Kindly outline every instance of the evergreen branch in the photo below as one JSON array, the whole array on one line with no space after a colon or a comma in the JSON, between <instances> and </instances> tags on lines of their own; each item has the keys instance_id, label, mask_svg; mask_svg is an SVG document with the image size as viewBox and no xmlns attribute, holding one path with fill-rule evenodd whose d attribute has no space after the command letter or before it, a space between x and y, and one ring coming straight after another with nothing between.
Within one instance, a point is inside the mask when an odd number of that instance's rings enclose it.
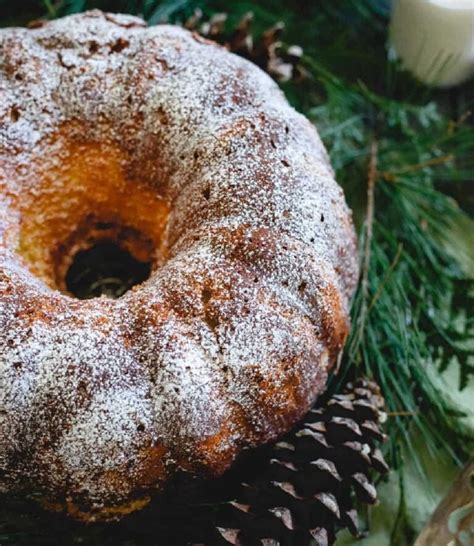
<instances>
[{"instance_id":1,"label":"evergreen branch","mask_svg":"<svg viewBox=\"0 0 474 546\"><path fill-rule=\"evenodd\" d=\"M472 367L467 363L473 352L460 347L460 342L468 338L466 332L458 334L454 341L449 325L440 319L453 303L449 301L457 283L463 282L463 273L455 260L447 259L445 244L450 228L464 215L450 198L437 190L434 181L445 173L459 173L455 167L465 159L465 142L472 142L474 135L472 128L453 124L442 118L434 104L415 106L376 95L362 82L350 83L328 73L328 69L319 70L319 63L308 62L307 66L326 89L327 103L309 110L318 125L323 125L322 135L338 168L338 177L350 192L354 180L361 180L363 159L370 144L373 122L377 125L379 148L378 156L380 184L376 190L378 205L373 224L371 263L368 278L364 276L353 306L353 331L347 347L342 373L350 373L353 365L362 366L381 383L392 414L408 414L414 424L424 435L431 450L441 446L457 460L464 451L456 419L433 383L431 373L437 374L435 355L443 354L445 367L449 358L457 357L461 365L461 386L465 386ZM395 418L390 425L394 443L400 437L411 442L404 430L394 431L407 426ZM366 248L368 236L366 223L361 231L361 245ZM340 150L355 151L341 163ZM435 416L431 418L419 410L428 406ZM350 201L354 208L358 198L355 193ZM394 308L401 319L393 323ZM438 331L436 340L431 333L435 324ZM372 298L367 312L367 290ZM400 358L406 362L400 367Z\"/></svg>"}]
</instances>

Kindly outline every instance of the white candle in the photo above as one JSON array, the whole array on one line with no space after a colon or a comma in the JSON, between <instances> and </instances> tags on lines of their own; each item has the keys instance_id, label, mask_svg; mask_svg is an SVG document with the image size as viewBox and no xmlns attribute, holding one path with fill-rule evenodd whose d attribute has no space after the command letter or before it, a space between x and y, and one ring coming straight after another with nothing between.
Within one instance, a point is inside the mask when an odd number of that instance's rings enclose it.
<instances>
[{"instance_id":1,"label":"white candle","mask_svg":"<svg viewBox=\"0 0 474 546\"><path fill-rule=\"evenodd\" d=\"M391 42L404 67L412 71L417 78L428 84L442 86L452 86L461 83L474 75L474 0L395 0L392 13L391 28Z\"/></svg>"}]
</instances>

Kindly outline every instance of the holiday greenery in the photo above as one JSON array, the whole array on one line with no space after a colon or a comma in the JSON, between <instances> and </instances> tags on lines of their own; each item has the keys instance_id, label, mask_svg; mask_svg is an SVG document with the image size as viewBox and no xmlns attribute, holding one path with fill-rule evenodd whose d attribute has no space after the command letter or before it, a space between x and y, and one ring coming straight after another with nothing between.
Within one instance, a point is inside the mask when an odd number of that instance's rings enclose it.
<instances>
[{"instance_id":1,"label":"holiday greenery","mask_svg":"<svg viewBox=\"0 0 474 546\"><path fill-rule=\"evenodd\" d=\"M276 27L282 44L270 50L274 60L292 66L281 85L291 103L317 125L354 215L360 238L361 279L352 306L352 332L337 372L329 384L329 394L339 393L346 381L364 375L379 383L388 408L386 458L403 475L404 458L415 462L420 473L426 472L417 449L419 438L435 456L448 456L458 464L466 460L472 447L472 435L461 414L441 387L440 375L448 368L459 370L457 388L466 389L474 372L472 318L468 314L473 305L472 273L473 225L468 215L473 209L473 201L467 187L474 170L474 129L467 87L448 91L429 90L401 69L387 44L388 0L343 0L335 1L273 0L228 2L221 0L25 0L20 7L7 0L0 0L3 24L26 24L34 18L53 18L93 8L141 14L152 24L169 21L190 26L199 31L220 12L228 15L219 20L218 39L223 43L241 45L241 52L268 69L268 51L262 58L265 30ZM0 507L0 544L13 544L41 544L40 515L26 521L20 517L24 506L20 501L8 499L3 513ZM403 502L397 519L394 523L393 544L404 525ZM303 47L303 54L294 57L293 43ZM285 33L281 37L278 22L285 23ZM94 543L94 531L88 535L88 543ZM78 529L71 523L71 538ZM253 12L252 26L246 13ZM137 545L145 535L137 534ZM254 42L244 41L253 34Z\"/></svg>"}]
</instances>

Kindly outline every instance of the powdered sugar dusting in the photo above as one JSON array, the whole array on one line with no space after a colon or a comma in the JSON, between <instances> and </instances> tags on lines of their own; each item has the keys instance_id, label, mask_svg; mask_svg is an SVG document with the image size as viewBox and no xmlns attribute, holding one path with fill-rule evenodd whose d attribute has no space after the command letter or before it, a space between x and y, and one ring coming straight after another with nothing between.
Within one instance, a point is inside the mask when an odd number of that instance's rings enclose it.
<instances>
[{"instance_id":1,"label":"powdered sugar dusting","mask_svg":"<svg viewBox=\"0 0 474 546\"><path fill-rule=\"evenodd\" d=\"M0 312L0 489L7 490L31 483L52 498L69 501L85 513L121 503L165 482L178 467L191 472L222 472L244 448L270 440L287 430L308 408L325 382L328 370L342 346L348 329L348 302L356 281L355 240L350 216L319 137L311 124L288 105L277 85L254 65L184 30L170 26L146 27L140 19L95 11L54 21L37 30L5 29L0 31ZM60 167L64 156L60 134L65 126L71 139L110 143L125 152L121 167L132 180L140 180L166 199L171 209L164 240L167 256L146 282L118 299L74 300L33 275L17 247L22 224L21 203L38 192L33 169ZM52 180L49 192L61 195L60 182Z\"/></svg>"}]
</instances>

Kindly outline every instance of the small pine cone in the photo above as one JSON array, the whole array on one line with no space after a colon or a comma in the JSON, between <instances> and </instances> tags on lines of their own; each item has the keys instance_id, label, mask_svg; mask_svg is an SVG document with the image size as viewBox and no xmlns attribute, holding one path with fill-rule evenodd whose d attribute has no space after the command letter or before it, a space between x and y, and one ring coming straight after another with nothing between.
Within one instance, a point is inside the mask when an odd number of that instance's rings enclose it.
<instances>
[{"instance_id":1,"label":"small pine cone","mask_svg":"<svg viewBox=\"0 0 474 546\"><path fill-rule=\"evenodd\" d=\"M204 37L215 41L225 46L228 50L252 61L278 81L298 80L305 76L304 70L299 66L303 53L302 47L294 45L285 48L280 40L284 30L284 24L279 22L256 38L252 35L251 28L254 17L252 11L244 15L230 34L226 32L227 13L217 13L208 20L203 21L203 14L200 9L196 9L192 16L187 19L183 26L189 30L196 31Z\"/></svg>"},{"instance_id":2,"label":"small pine cone","mask_svg":"<svg viewBox=\"0 0 474 546\"><path fill-rule=\"evenodd\" d=\"M270 448L268 462L258 480L240 486L237 499L229 503L220 511L208 545L259 546L305 546L311 543L321 546L328 546L334 543L337 531L346 527L356 537L359 533L354 500L369 504L377 502L377 492L371 480L372 473L385 474L389 469L378 446L386 438L380 427L385 418L383 398L377 385L365 379L360 379L352 384L348 384L343 392L332 397L323 405L311 410L296 429Z\"/></svg>"},{"instance_id":3,"label":"small pine cone","mask_svg":"<svg viewBox=\"0 0 474 546\"><path fill-rule=\"evenodd\" d=\"M225 44L230 51L247 58L251 58L254 53L255 47L254 49L253 37L251 33L251 27L253 20L253 12L248 12L243 16L233 32L229 41Z\"/></svg>"}]
</instances>

